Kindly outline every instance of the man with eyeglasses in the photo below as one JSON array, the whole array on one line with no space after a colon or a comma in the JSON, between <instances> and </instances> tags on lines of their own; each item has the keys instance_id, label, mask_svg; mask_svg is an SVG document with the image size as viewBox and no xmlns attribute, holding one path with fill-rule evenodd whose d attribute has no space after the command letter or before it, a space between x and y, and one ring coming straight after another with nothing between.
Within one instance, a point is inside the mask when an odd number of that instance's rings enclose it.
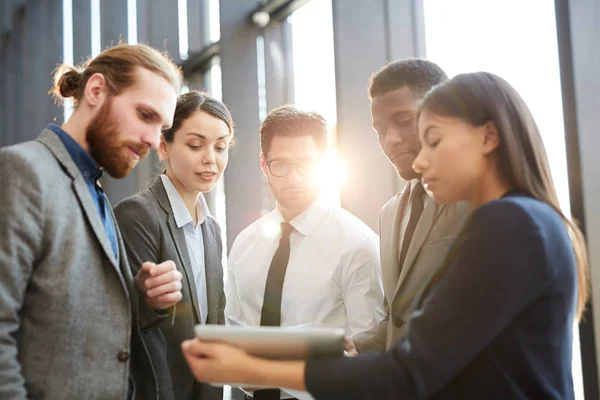
<instances>
[{"instance_id":1,"label":"man with eyeglasses","mask_svg":"<svg viewBox=\"0 0 600 400\"><path fill-rule=\"evenodd\" d=\"M292 106L283 106L270 111L260 128L261 142L260 164L277 204L276 209L268 213L241 232L236 239L230 252L226 285L227 304L225 314L229 322L258 326L302 326L342 327L349 337L377 326L384 319L383 292L377 235L364 223L341 207L326 205L319 198L319 175L328 172L318 169L327 151L327 126L323 117L317 113L300 111ZM247 393L245 397L257 400L295 398L292 394L277 390L261 390Z\"/></svg>"}]
</instances>

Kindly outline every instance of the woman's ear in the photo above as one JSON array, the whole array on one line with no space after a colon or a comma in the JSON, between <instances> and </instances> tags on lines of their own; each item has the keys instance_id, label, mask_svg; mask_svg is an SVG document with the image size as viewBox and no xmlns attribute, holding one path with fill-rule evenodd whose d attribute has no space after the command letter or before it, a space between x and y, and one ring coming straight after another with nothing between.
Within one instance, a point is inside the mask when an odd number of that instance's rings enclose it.
<instances>
[{"instance_id":1,"label":"woman's ear","mask_svg":"<svg viewBox=\"0 0 600 400\"><path fill-rule=\"evenodd\" d=\"M499 145L500 141L499 134L496 126L493 121L489 121L483 125L481 129L484 129L483 144L484 154L490 154L496 150Z\"/></svg>"}]
</instances>

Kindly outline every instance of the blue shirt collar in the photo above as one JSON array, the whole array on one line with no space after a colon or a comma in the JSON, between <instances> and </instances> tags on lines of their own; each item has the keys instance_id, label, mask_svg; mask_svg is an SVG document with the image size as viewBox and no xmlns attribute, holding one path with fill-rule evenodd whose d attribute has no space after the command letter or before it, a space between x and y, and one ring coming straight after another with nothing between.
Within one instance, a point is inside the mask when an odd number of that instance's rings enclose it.
<instances>
[{"instance_id":1,"label":"blue shirt collar","mask_svg":"<svg viewBox=\"0 0 600 400\"><path fill-rule=\"evenodd\" d=\"M103 171L89 153L82 148L73 138L58 126L54 124L49 124L47 128L57 135L65 147L67 151L83 175L86 181L89 181L95 184L97 180L102 177Z\"/></svg>"}]
</instances>

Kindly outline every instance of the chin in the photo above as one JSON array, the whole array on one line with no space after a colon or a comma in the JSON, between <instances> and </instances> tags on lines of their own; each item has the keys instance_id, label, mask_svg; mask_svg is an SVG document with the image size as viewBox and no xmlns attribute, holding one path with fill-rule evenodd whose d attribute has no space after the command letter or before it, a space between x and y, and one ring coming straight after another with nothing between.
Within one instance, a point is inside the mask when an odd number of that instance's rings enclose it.
<instances>
[{"instance_id":1,"label":"chin","mask_svg":"<svg viewBox=\"0 0 600 400\"><path fill-rule=\"evenodd\" d=\"M461 200L458 196L453 196L452 194L436 192L428 192L430 193L432 198L436 203L445 205L448 204L452 204L457 202Z\"/></svg>"}]
</instances>

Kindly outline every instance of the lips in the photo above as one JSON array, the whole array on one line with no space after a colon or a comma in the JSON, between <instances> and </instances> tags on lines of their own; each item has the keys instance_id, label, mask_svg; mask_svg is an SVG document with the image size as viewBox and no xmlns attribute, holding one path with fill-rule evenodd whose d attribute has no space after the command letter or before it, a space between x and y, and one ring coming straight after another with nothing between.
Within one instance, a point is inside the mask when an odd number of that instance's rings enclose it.
<instances>
[{"instance_id":1,"label":"lips","mask_svg":"<svg viewBox=\"0 0 600 400\"><path fill-rule=\"evenodd\" d=\"M432 190L432 187L436 186L435 185L436 179L432 178L422 178L422 184L424 188L428 190Z\"/></svg>"},{"instance_id":2,"label":"lips","mask_svg":"<svg viewBox=\"0 0 600 400\"><path fill-rule=\"evenodd\" d=\"M148 147L144 147L129 145L128 148L129 150L136 159L143 159L148 153Z\"/></svg>"}]
</instances>

